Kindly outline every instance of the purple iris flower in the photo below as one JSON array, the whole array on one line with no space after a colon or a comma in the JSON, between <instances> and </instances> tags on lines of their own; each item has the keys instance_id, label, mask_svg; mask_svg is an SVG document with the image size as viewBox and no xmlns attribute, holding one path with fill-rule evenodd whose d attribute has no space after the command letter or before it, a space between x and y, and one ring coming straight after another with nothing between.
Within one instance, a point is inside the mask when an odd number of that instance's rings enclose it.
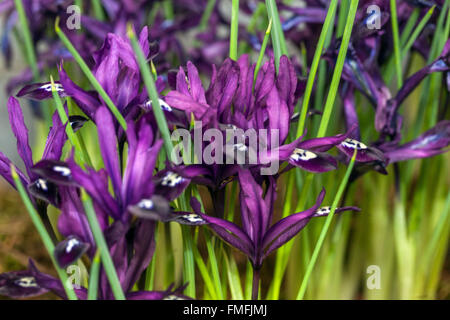
<instances>
[{"instance_id":1,"label":"purple iris flower","mask_svg":"<svg viewBox=\"0 0 450 320\"><path fill-rule=\"evenodd\" d=\"M380 146L389 160L389 163L393 163L406 160L430 157L446 152L450 143L450 121L446 120L440 122L434 127L424 133L415 139L402 145L392 144L387 144Z\"/></svg>"},{"instance_id":2,"label":"purple iris flower","mask_svg":"<svg viewBox=\"0 0 450 320\"><path fill-rule=\"evenodd\" d=\"M109 110L105 107L100 107L96 113L95 120L103 125L97 126L101 153L104 161L105 169L98 171L88 167L88 172L84 171L71 158L66 162L45 159L33 166L30 171L33 175L38 173L59 187L61 214L58 221L58 230L67 238L58 244L54 253L58 263L62 266L69 265L86 253L92 259L95 253L96 246L86 218L77 187L82 186L92 198L99 223L107 241L116 270L123 289L128 299L156 299L178 294L179 290L163 292L131 292L132 288L151 261L155 248L154 233L156 221L176 221L183 224L197 225L206 223L201 217L191 213L175 213L168 203L178 196L189 183L189 180L167 170L157 176L153 176L156 160L163 141L156 139L148 118L144 116L136 123L129 121L126 134L128 145L128 153L126 165L121 174L115 126ZM41 273L31 264L32 277L38 286L52 291L64 298L65 296L61 283L56 279ZM113 298L105 273L100 271L99 298L106 299ZM85 298L86 290L81 288L76 292L81 299ZM109 192L109 180L113 187L114 195ZM112 224L108 221L110 217L114 220ZM9 289L6 286L3 290L7 293ZM132 219L133 215L140 219Z\"/></svg>"},{"instance_id":3,"label":"purple iris flower","mask_svg":"<svg viewBox=\"0 0 450 320\"><path fill-rule=\"evenodd\" d=\"M285 144L288 134L289 127L294 114L295 103L301 93L302 85L298 84L296 73L289 59L285 55L281 58L279 71L277 76L273 59L267 62L261 69L255 82L253 78L255 65L249 65L248 55L243 55L237 62L227 59L217 71L213 65L213 75L209 88L205 91L199 78L197 69L192 63L188 62L187 67L187 76L182 68L178 73L176 83L176 89L167 94L165 101L173 108L185 111L189 118L192 114L196 120L201 122L204 129L215 128L225 133L226 130L268 130L270 135L272 130L276 130L279 134L276 147L271 148L271 139L267 137L268 151L266 155L260 155L258 164L272 160L287 161L291 164L313 172L325 172L336 168L337 163L333 157L323 153L345 140L346 135L302 141L299 139L289 144ZM215 171L222 174L211 181L210 185L218 186L229 177L224 174L235 174L235 168L229 168ZM201 174L199 166L194 166L192 176ZM247 145L242 145L241 149L250 152ZM183 168L185 172L190 168ZM206 168L205 173L211 171Z\"/></svg>"},{"instance_id":4,"label":"purple iris flower","mask_svg":"<svg viewBox=\"0 0 450 320\"><path fill-rule=\"evenodd\" d=\"M119 110L126 119L135 119L148 101L146 90L140 90L140 85L141 79L138 65L132 48L128 39L114 34L108 34L101 48L92 55L94 62L93 69L93 73ZM60 77L60 81L56 82L56 88L60 97L72 97L79 107L90 119L94 120L96 112L99 106L104 105L103 101L95 91L85 91L75 84L67 75L61 63L58 69ZM52 97L50 83L40 83L26 86L19 91L18 96L25 97L36 100L40 100L47 99ZM150 44L148 38L148 30L146 26L142 30L139 36L139 42L145 56L150 56ZM156 82L158 91L162 91L165 85L160 77Z\"/></svg>"},{"instance_id":5,"label":"purple iris flower","mask_svg":"<svg viewBox=\"0 0 450 320\"><path fill-rule=\"evenodd\" d=\"M302 92L303 85L298 82L296 73L292 64L286 56L281 57L278 74L276 74L274 60L272 59L264 64L254 81L255 64L250 65L248 56L243 54L237 62L227 58L218 70L213 64L213 74L208 90L204 89L196 67L188 61L186 74L184 69L180 68L173 85L176 90L170 91L165 97L165 101L171 108L185 111L187 119L192 117L197 121L201 121L201 127L194 126L191 135L194 139L196 135L203 135L204 130L212 129L218 131L225 137L231 132L235 136L232 141L202 141L201 147L194 150L198 159L203 159L204 150L217 147L217 143L223 143L222 148L224 154L219 156L213 163L185 164L173 168L178 174L191 180L195 183L206 185L209 189L213 200L216 216L223 217L224 193L224 186L236 178L239 165L235 163L229 165L226 160L230 153L236 152L247 160L253 155L255 161L246 163L244 167L253 171L266 166L272 162L287 163L282 173L296 166L315 173L326 172L337 168L337 162L334 157L325 152L347 139L348 133L334 136L302 141L303 137L286 144L290 125L293 120L295 104ZM254 130L255 133L265 130L267 136L258 137L266 147L265 151L256 150L251 138L245 138L241 141L235 141L248 130Z\"/></svg>"},{"instance_id":6,"label":"purple iris flower","mask_svg":"<svg viewBox=\"0 0 450 320\"><path fill-rule=\"evenodd\" d=\"M196 214L203 218L211 229L223 240L246 255L252 264L255 273L259 273L264 260L267 256L285 244L304 228L313 217L327 216L330 211L329 207L319 208L325 196L325 190L321 191L314 205L305 211L293 214L272 224L273 213L276 196L276 181L274 177L270 176L267 180L267 187L265 191L257 182L249 170L239 169L238 173L240 188L240 202L242 227L236 224L227 220L202 214L200 210L200 205L194 197L191 202L191 206L194 210ZM355 207L344 207L339 209L335 212L340 212L348 210L360 210Z\"/></svg>"},{"instance_id":7,"label":"purple iris flower","mask_svg":"<svg viewBox=\"0 0 450 320\"><path fill-rule=\"evenodd\" d=\"M47 274L40 272L32 260L29 260L29 270L8 272L0 274L0 295L7 296L11 298L26 298L38 296L51 291L61 298L66 299L65 291L60 280L53 277ZM166 300L191 299L182 294L184 287L174 289L172 285L166 291L130 291L125 294L127 300ZM73 289L79 300L87 300L87 289L81 286ZM112 299L111 295L109 297L103 299Z\"/></svg>"}]
</instances>

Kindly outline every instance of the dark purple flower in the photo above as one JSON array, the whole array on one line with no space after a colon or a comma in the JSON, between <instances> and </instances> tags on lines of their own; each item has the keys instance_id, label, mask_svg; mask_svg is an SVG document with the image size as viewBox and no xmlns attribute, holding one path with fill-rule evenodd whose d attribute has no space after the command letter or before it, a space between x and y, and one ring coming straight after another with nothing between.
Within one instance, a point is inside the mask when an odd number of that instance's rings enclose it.
<instances>
[{"instance_id":1,"label":"dark purple flower","mask_svg":"<svg viewBox=\"0 0 450 320\"><path fill-rule=\"evenodd\" d=\"M386 157L381 151L374 147L370 147L359 141L353 139L347 138L336 147L350 158L353 156L355 150L357 150L356 161L360 162L364 162L377 161L386 162Z\"/></svg>"},{"instance_id":2,"label":"dark purple flower","mask_svg":"<svg viewBox=\"0 0 450 320\"><path fill-rule=\"evenodd\" d=\"M24 86L17 94L17 97L25 97L29 99L38 100L38 101L46 99L52 99L52 85L50 81L46 83L36 83ZM66 95L64 90L60 82L56 81L54 84L55 89L61 97L65 97Z\"/></svg>"},{"instance_id":3,"label":"dark purple flower","mask_svg":"<svg viewBox=\"0 0 450 320\"><path fill-rule=\"evenodd\" d=\"M31 259L29 262L29 269L25 271L17 271L0 274L0 295L7 296L13 298L25 298L38 296L51 291L61 298L66 300L65 290L60 280L39 271ZM172 300L178 300L191 299L183 294L184 286L174 289L172 284L166 291L132 291L126 288L125 295L127 300L161 300L165 299ZM87 300L87 289L83 287L74 288L75 293L80 300ZM103 297L100 294L99 299L113 299L112 296Z\"/></svg>"},{"instance_id":4,"label":"dark purple flower","mask_svg":"<svg viewBox=\"0 0 450 320\"><path fill-rule=\"evenodd\" d=\"M319 208L325 196L325 192L323 189L318 197L314 206L305 211L294 214L280 220L272 225L272 216L276 193L276 188L275 179L271 177L265 195L261 186L257 184L250 171L241 169L238 174L241 188L240 197L242 227L226 220L201 214L198 202L194 199L191 203L192 209L207 222L209 226L219 237L244 253L250 260L255 269L260 269L263 261L268 255L286 243L302 229L306 226L310 219L316 216L323 216L329 214L329 208ZM357 209L352 207L341 208L340 211Z\"/></svg>"},{"instance_id":5,"label":"dark purple flower","mask_svg":"<svg viewBox=\"0 0 450 320\"><path fill-rule=\"evenodd\" d=\"M407 79L405 81L395 97L389 101L387 105L383 108L377 109L375 123L377 130L381 132L395 137L399 135L398 129L401 124L401 118L398 114L398 110L403 102L421 82L428 75L435 72L450 72L450 40L447 41L441 54L440 57L430 64L415 73Z\"/></svg>"},{"instance_id":6,"label":"dark purple flower","mask_svg":"<svg viewBox=\"0 0 450 320\"><path fill-rule=\"evenodd\" d=\"M390 144L386 144L385 146L380 146L389 160L389 163L393 163L413 159L431 157L448 151L448 147L450 144L450 121L446 120L440 122L434 127L421 135L417 138L409 142L399 146Z\"/></svg>"},{"instance_id":7,"label":"dark purple flower","mask_svg":"<svg viewBox=\"0 0 450 320\"><path fill-rule=\"evenodd\" d=\"M0 295L5 296L12 298L26 298L41 295L49 291L48 289L40 287L37 283L35 278L30 271L14 271L0 274Z\"/></svg>"}]
</instances>

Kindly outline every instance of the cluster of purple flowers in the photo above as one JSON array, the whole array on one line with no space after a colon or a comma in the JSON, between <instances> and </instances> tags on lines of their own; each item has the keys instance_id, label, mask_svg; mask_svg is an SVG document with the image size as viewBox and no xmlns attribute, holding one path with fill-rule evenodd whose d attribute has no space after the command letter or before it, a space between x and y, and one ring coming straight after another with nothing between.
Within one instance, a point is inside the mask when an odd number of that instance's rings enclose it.
<instances>
[{"instance_id":1,"label":"cluster of purple flowers","mask_svg":"<svg viewBox=\"0 0 450 320\"><path fill-rule=\"evenodd\" d=\"M174 1L191 10L171 21L160 21L150 28L144 27L139 36L139 44L147 59L151 59L157 67L156 85L169 129L184 128L194 134L194 130L277 130L279 134L276 143L268 142L268 153L251 165L227 164L223 161L211 164L161 163L158 159L163 144L152 109L152 103L142 85L141 73L131 45L125 35L125 23L131 19L137 27L144 25L149 1L112 1L102 1L112 21L107 23L85 16L82 22L88 34L78 34L65 30L86 58L93 73L127 122L127 129L123 130L97 92L85 90L74 82L65 71L61 58L68 58L58 43L53 43L39 58L41 68L58 63L59 80L54 83L60 98L70 97L87 117L69 115L69 123L62 123L56 111L40 162L34 163L20 102L12 96L7 103L12 130L17 140L17 150L25 166L25 172L16 169L34 205L44 221L49 204L59 209L58 232L65 238L57 244L54 254L60 266L64 268L80 259L92 261L98 249L88 222L81 198L81 187L90 196L123 290L127 299L145 299L184 298L181 288L159 292L133 290L154 256L156 221L175 222L193 227L210 228L220 238L247 256L255 271L260 270L265 258L299 233L313 217L327 216L331 209L322 206L326 190L319 193L313 206L302 212L295 212L280 220L273 221L278 179L281 175L291 169L320 173L337 169L339 161L345 165L356 151L356 166L360 173L372 169L385 173L389 164L416 158L430 157L445 152L450 142L450 121L444 120L412 141L401 144L402 120L399 109L406 98L429 73L444 72L450 90L450 40L446 43L440 57L407 79L396 95L392 95L377 66L377 59L382 59L381 44L389 39L385 30L387 17L382 16L382 29L367 33L361 26L369 17L365 11L370 1L363 1L357 16L358 22L352 36L340 87L346 131L333 136L308 139L292 139L290 132L298 117L295 107L305 90L305 80L299 76L302 66L283 55L276 69L273 53L254 78L255 66L248 55L241 55L237 61L224 57L222 41L214 35L220 23L226 24L217 8L213 11L211 31L198 35L199 40L211 43L192 53L193 62L187 61L175 33L199 25L201 6L195 1ZM60 280L40 272L31 260L29 270L0 274L0 294L17 298L29 297L52 291L61 297L67 298ZM316 27L322 25L327 10L322 1L308 1L305 9L280 4L280 10L292 16L282 23L287 39L294 41L314 41ZM63 148L67 140L66 125L81 131L87 121L95 122L104 169L94 168L78 163L73 156L63 158ZM372 145L365 142L360 132L354 95L359 90L375 108L374 127L381 135ZM171 204L188 188L195 185L206 186L213 201L213 210L207 213L195 196L190 200L191 211L176 210ZM226 185L233 181L239 184L240 224L227 220L224 214ZM22 99L43 100L52 98L52 84L47 82L27 84L15 95ZM64 2L38 1L32 12L39 13L31 23L41 26L48 13L59 15ZM101 269L98 298L111 300L113 296L106 274ZM15 188L10 169L11 161L0 152L0 174ZM261 175L260 170L270 161L277 161L283 165L275 175ZM399 21L403 21L415 5L428 7L428 2L412 1L403 4ZM209 65L209 85L207 89L203 86L196 63L201 71ZM337 50L330 49L323 56L332 67L336 62ZM172 72L169 57L175 53L181 63L178 72ZM14 20L12 1L3 1L0 9L9 11L8 20ZM217 67L210 64L211 51L222 54L222 63ZM420 44L428 40L424 37L418 39L413 48L428 57L428 51ZM260 41L257 34L252 36L240 30L251 46ZM250 141L245 140L236 148L243 153L250 153ZM242 11L253 12L256 1L242 4ZM75 289L78 298L86 299L87 288ZM191 120L201 121L201 128L192 129ZM202 144L202 149L214 147L215 140ZM360 210L355 207L340 207L335 211ZM31 80L29 73L13 84ZM301 23L307 23L307 28L301 31L296 28ZM339 39L334 39L330 48L338 47ZM340 152L338 156L329 153L334 147ZM387 1L375 1L383 8ZM56 238L49 223L48 231ZM105 39L99 48L98 39ZM148 39L159 41L157 46Z\"/></svg>"}]
</instances>

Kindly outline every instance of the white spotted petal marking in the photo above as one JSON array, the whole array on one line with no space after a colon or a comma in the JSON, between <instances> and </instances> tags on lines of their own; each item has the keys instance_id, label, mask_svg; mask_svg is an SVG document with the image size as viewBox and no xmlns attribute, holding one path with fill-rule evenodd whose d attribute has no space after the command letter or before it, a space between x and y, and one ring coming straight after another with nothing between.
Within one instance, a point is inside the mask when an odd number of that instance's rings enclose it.
<instances>
[{"instance_id":1,"label":"white spotted petal marking","mask_svg":"<svg viewBox=\"0 0 450 320\"><path fill-rule=\"evenodd\" d=\"M31 277L23 277L19 279L17 279L14 283L19 286L25 288L34 288L38 287L35 278L30 276Z\"/></svg>"},{"instance_id":2,"label":"white spotted petal marking","mask_svg":"<svg viewBox=\"0 0 450 320\"><path fill-rule=\"evenodd\" d=\"M344 147L348 147L346 148L361 150L368 149L368 147L366 145L359 141L353 139L347 138L340 144Z\"/></svg>"},{"instance_id":3,"label":"white spotted petal marking","mask_svg":"<svg viewBox=\"0 0 450 320\"><path fill-rule=\"evenodd\" d=\"M80 242L75 238L71 238L67 243L67 245L65 249L66 252L69 253L71 252L73 248L80 244Z\"/></svg>"},{"instance_id":4,"label":"white spotted petal marking","mask_svg":"<svg viewBox=\"0 0 450 320\"><path fill-rule=\"evenodd\" d=\"M205 222L205 221L200 215L192 213L193 214L188 214L179 216L178 219L179 220L184 221L190 224L200 224Z\"/></svg>"},{"instance_id":5,"label":"white spotted petal marking","mask_svg":"<svg viewBox=\"0 0 450 320\"><path fill-rule=\"evenodd\" d=\"M69 177L71 174L71 170L69 168L61 166L54 166L53 169L53 171L60 173L65 177Z\"/></svg>"},{"instance_id":6,"label":"white spotted petal marking","mask_svg":"<svg viewBox=\"0 0 450 320\"><path fill-rule=\"evenodd\" d=\"M36 182L36 186L40 189L44 191L48 191L48 188L47 181L43 179L38 179Z\"/></svg>"},{"instance_id":7,"label":"white spotted petal marking","mask_svg":"<svg viewBox=\"0 0 450 320\"><path fill-rule=\"evenodd\" d=\"M162 99L158 99L160 105L162 110L166 111L171 112L173 111L172 107L163 100ZM147 108L151 108L152 106L152 102L153 101L149 100L145 103L145 107Z\"/></svg>"},{"instance_id":8,"label":"white spotted petal marking","mask_svg":"<svg viewBox=\"0 0 450 320\"><path fill-rule=\"evenodd\" d=\"M52 84L50 83L46 84L45 84L38 88L41 89L42 89L48 92L51 92L52 90ZM54 85L55 91L59 92L63 92L64 90L61 84L57 83L54 83Z\"/></svg>"},{"instance_id":9,"label":"white spotted petal marking","mask_svg":"<svg viewBox=\"0 0 450 320\"><path fill-rule=\"evenodd\" d=\"M329 214L331 211L331 207L329 206L326 206L322 207L316 210L315 215L316 216L323 216Z\"/></svg>"},{"instance_id":10,"label":"white spotted petal marking","mask_svg":"<svg viewBox=\"0 0 450 320\"><path fill-rule=\"evenodd\" d=\"M163 186L175 187L176 186L184 181L184 178L174 172L168 171L165 176L164 176L162 181L161 184Z\"/></svg>"},{"instance_id":11,"label":"white spotted petal marking","mask_svg":"<svg viewBox=\"0 0 450 320\"><path fill-rule=\"evenodd\" d=\"M137 206L142 209L149 210L153 209L154 205L153 201L149 199L144 199L140 201Z\"/></svg>"},{"instance_id":12,"label":"white spotted petal marking","mask_svg":"<svg viewBox=\"0 0 450 320\"><path fill-rule=\"evenodd\" d=\"M308 161L314 159L318 157L317 154L307 150L296 148L290 157L293 161Z\"/></svg>"}]
</instances>

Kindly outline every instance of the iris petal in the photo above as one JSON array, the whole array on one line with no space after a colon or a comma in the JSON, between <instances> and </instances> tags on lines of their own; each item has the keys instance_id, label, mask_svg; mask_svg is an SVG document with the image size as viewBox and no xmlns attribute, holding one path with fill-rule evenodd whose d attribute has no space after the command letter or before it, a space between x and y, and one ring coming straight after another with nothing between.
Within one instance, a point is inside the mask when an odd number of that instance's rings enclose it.
<instances>
[{"instance_id":1,"label":"iris petal","mask_svg":"<svg viewBox=\"0 0 450 320\"><path fill-rule=\"evenodd\" d=\"M85 253L86 253L89 248L89 244L83 242L78 238L74 236L71 236L59 243L55 248L54 255L60 267L64 268L75 262L77 260Z\"/></svg>"}]
</instances>

